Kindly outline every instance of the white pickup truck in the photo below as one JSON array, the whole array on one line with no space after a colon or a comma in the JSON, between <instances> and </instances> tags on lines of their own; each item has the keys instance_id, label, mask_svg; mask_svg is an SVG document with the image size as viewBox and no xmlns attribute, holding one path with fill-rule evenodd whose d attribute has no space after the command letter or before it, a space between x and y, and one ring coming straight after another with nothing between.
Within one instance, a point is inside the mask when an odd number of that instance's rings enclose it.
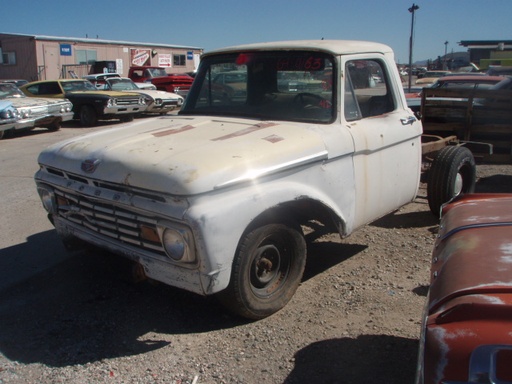
<instances>
[{"instance_id":1,"label":"white pickup truck","mask_svg":"<svg viewBox=\"0 0 512 384\"><path fill-rule=\"evenodd\" d=\"M195 81L179 115L142 120L125 127L106 130L60 143L45 150L39 156L40 169L35 176L39 194L52 222L69 247L82 243L98 246L132 259L146 277L203 295L215 295L236 314L254 319L265 318L285 306L300 284L306 260L306 246L303 230L312 222L345 237L359 227L411 202L416 196L422 169L422 126L407 106L392 50L387 46L371 42L322 40L254 44L213 51L203 56ZM468 190L464 169L471 168L466 157L449 153L438 167L438 174L443 176L438 196L459 194ZM231 71L237 76L224 76Z\"/></svg>"}]
</instances>

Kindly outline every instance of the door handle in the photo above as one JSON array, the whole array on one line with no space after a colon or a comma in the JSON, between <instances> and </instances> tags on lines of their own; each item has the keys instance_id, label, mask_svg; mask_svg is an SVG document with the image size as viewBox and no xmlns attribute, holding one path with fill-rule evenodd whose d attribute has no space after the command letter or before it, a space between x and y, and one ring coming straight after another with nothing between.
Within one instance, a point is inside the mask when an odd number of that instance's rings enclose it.
<instances>
[{"instance_id":1,"label":"door handle","mask_svg":"<svg viewBox=\"0 0 512 384\"><path fill-rule=\"evenodd\" d=\"M403 126L404 125L411 125L418 120L413 116L409 116L406 118L401 118L400 120Z\"/></svg>"}]
</instances>

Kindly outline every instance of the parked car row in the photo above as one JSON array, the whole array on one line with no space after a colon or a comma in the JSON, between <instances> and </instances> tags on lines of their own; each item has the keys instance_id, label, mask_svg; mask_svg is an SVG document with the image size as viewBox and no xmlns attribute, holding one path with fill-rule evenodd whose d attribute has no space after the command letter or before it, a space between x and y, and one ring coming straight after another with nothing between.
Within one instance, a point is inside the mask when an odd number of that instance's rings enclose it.
<instances>
[{"instance_id":1,"label":"parked car row","mask_svg":"<svg viewBox=\"0 0 512 384\"><path fill-rule=\"evenodd\" d=\"M157 90L153 84L147 83L136 84L130 79L121 77L117 74L96 74L83 79L64 79L30 82L19 80L0 80L0 140L6 134L19 130L33 129L37 127L44 127L50 130L59 130L61 122L73 119L78 120L83 127L95 126L101 120L118 119L123 122L132 121L135 115L146 113L164 114L181 108L184 98L178 94Z\"/></svg>"},{"instance_id":2,"label":"parked car row","mask_svg":"<svg viewBox=\"0 0 512 384\"><path fill-rule=\"evenodd\" d=\"M73 106L71 102L63 98L55 98L27 97L14 83L2 82L0 85L0 139L8 134L18 130L29 130L38 127L44 127L51 131L60 129L61 122L70 120L73 116L72 110Z\"/></svg>"}]
</instances>

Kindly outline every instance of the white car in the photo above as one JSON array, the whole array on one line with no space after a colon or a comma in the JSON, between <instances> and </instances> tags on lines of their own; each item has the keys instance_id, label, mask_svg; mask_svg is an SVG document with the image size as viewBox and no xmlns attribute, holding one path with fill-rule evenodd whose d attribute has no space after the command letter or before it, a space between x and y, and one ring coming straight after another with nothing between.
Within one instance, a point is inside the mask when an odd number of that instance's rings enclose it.
<instances>
[{"instance_id":1,"label":"white car","mask_svg":"<svg viewBox=\"0 0 512 384\"><path fill-rule=\"evenodd\" d=\"M9 102L17 110L18 118L11 129L3 128L3 132L10 130L23 130L32 129L36 127L44 127L51 131L55 131L60 129L61 122L70 120L74 117L72 111L73 105L69 100L62 98L28 97L13 83L0 83L0 99Z\"/></svg>"},{"instance_id":2,"label":"white car","mask_svg":"<svg viewBox=\"0 0 512 384\"><path fill-rule=\"evenodd\" d=\"M12 104L12 102L4 100L0 100L0 139L4 138L4 133L11 130L15 128L16 122L18 118L18 112Z\"/></svg>"}]
</instances>

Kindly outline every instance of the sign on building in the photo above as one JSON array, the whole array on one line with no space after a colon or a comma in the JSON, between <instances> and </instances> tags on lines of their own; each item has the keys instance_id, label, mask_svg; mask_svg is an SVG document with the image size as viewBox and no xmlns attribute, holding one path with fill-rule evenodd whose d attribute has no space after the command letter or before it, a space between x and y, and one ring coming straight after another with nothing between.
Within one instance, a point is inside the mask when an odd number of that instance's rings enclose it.
<instances>
[{"instance_id":1,"label":"sign on building","mask_svg":"<svg viewBox=\"0 0 512 384\"><path fill-rule=\"evenodd\" d=\"M159 54L158 57L158 66L163 67L171 67L171 54Z\"/></svg>"},{"instance_id":2,"label":"sign on building","mask_svg":"<svg viewBox=\"0 0 512 384\"><path fill-rule=\"evenodd\" d=\"M130 59L131 63L131 66L140 66L151 65L150 60L151 54L151 50L147 49L131 49Z\"/></svg>"},{"instance_id":3,"label":"sign on building","mask_svg":"<svg viewBox=\"0 0 512 384\"><path fill-rule=\"evenodd\" d=\"M60 44L60 55L63 56L72 56L72 49L71 44Z\"/></svg>"}]
</instances>

